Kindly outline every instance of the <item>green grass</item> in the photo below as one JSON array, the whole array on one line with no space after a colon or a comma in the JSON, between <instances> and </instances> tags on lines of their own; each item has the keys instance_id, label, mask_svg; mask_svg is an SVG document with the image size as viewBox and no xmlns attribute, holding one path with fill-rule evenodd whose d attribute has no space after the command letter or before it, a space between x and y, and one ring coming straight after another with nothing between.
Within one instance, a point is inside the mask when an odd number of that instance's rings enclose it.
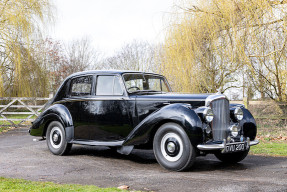
<instances>
[{"instance_id":1,"label":"green grass","mask_svg":"<svg viewBox=\"0 0 287 192\"><path fill-rule=\"evenodd\" d=\"M285 117L285 119L279 118L275 119L277 118L272 119L272 118L265 119L259 118L260 119L256 119L257 125L257 137L260 141L259 145L253 146L251 147L250 154L269 156L282 156L287 157L287 142L286 138L287 134L287 121Z\"/></svg>"},{"instance_id":2,"label":"green grass","mask_svg":"<svg viewBox=\"0 0 287 192\"><path fill-rule=\"evenodd\" d=\"M260 142L258 145L254 146L251 147L250 154L258 155L271 156L282 156L287 157L287 142L285 141L276 141L270 142L260 141Z\"/></svg>"},{"instance_id":3,"label":"green grass","mask_svg":"<svg viewBox=\"0 0 287 192\"><path fill-rule=\"evenodd\" d=\"M57 184L50 182L39 182L29 181L21 179L11 179L0 177L0 191L3 192L24 192L28 191L35 192L54 192L58 191L65 192L73 191L84 192L103 192L118 191L122 191L122 190L115 188L101 188L91 185L86 185L66 184Z\"/></svg>"},{"instance_id":4,"label":"green grass","mask_svg":"<svg viewBox=\"0 0 287 192\"><path fill-rule=\"evenodd\" d=\"M6 129L4 127L0 127L0 133L4 131Z\"/></svg>"}]
</instances>

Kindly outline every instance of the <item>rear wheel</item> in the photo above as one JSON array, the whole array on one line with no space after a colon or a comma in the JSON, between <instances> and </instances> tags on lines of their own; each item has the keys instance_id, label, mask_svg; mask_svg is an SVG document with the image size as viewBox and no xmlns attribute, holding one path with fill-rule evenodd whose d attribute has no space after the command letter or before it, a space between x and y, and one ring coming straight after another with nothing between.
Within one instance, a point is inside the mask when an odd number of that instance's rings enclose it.
<instances>
[{"instance_id":1,"label":"rear wheel","mask_svg":"<svg viewBox=\"0 0 287 192\"><path fill-rule=\"evenodd\" d=\"M47 144L49 149L53 154L58 155L63 155L67 154L70 150L73 144L67 143L66 138L65 131L61 123L57 121L54 121L50 123L47 129L46 136Z\"/></svg>"},{"instance_id":2,"label":"rear wheel","mask_svg":"<svg viewBox=\"0 0 287 192\"><path fill-rule=\"evenodd\" d=\"M247 154L248 156L249 148L248 150L240 152L233 153L229 153L223 154L225 153L218 152L214 154L220 161L227 163L236 163L241 161L246 158Z\"/></svg>"},{"instance_id":3,"label":"rear wheel","mask_svg":"<svg viewBox=\"0 0 287 192\"><path fill-rule=\"evenodd\" d=\"M159 128L155 135L153 144L153 148L155 156L160 165L165 168L170 170L179 171L183 171L189 168L193 165L196 156L194 148L191 143L188 137L183 129L180 125L173 123L166 123Z\"/></svg>"}]
</instances>

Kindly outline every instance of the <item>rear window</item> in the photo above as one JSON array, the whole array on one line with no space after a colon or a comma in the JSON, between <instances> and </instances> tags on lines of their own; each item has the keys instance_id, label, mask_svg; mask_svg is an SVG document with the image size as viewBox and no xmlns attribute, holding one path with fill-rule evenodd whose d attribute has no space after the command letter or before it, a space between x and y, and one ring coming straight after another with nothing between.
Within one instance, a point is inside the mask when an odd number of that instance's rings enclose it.
<instances>
[{"instance_id":1,"label":"rear window","mask_svg":"<svg viewBox=\"0 0 287 192\"><path fill-rule=\"evenodd\" d=\"M70 95L73 96L82 96L91 95L92 81L92 76L84 76L86 77L81 77L75 78L72 80L71 85Z\"/></svg>"}]
</instances>

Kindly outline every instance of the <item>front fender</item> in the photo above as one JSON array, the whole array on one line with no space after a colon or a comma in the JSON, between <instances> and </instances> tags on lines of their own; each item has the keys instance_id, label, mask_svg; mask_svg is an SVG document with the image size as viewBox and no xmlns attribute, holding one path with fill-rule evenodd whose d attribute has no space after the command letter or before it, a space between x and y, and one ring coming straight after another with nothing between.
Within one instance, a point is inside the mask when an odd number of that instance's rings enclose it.
<instances>
[{"instance_id":1,"label":"front fender","mask_svg":"<svg viewBox=\"0 0 287 192\"><path fill-rule=\"evenodd\" d=\"M240 121L239 126L243 129L243 133L244 137L249 137L251 141L255 140L255 139L257 132L257 127L256 122L253 116L249 110L244 107L244 105L240 104L230 104L230 107L232 120L236 122L234 115L234 111L236 107L240 107L243 111L243 113L244 115L242 120Z\"/></svg>"},{"instance_id":2,"label":"front fender","mask_svg":"<svg viewBox=\"0 0 287 192\"><path fill-rule=\"evenodd\" d=\"M72 117L69 111L64 105L60 104L56 104L54 105L53 105L48 108L43 112L40 115L33 123L30 129L30 135L35 136L45 136L46 132L47 124L52 121L57 121L61 122L64 128L69 128L73 127L73 122ZM71 136L66 136L69 137Z\"/></svg>"},{"instance_id":3,"label":"front fender","mask_svg":"<svg viewBox=\"0 0 287 192\"><path fill-rule=\"evenodd\" d=\"M245 137L249 137L251 141L255 140L255 139L257 132L257 127L256 122L254 118L248 109L244 108L242 108L244 114L243 118L240 122L240 127L244 128L243 129L243 133Z\"/></svg>"},{"instance_id":4,"label":"front fender","mask_svg":"<svg viewBox=\"0 0 287 192\"><path fill-rule=\"evenodd\" d=\"M174 122L180 125L185 131L190 139L191 142L194 146L203 141L202 122L197 114L185 104L171 104L166 106L165 106L158 110L154 112L147 117L134 128L132 132L128 135L123 145L137 145L147 143L152 135L150 134L156 131L159 127L161 125L166 122Z\"/></svg>"}]
</instances>

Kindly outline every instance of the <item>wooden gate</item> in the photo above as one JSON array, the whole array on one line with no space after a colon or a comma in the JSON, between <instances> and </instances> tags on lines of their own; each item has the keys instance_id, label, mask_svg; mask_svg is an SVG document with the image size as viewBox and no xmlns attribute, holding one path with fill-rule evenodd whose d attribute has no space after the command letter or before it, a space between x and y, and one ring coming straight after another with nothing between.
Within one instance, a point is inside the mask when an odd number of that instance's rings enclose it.
<instances>
[{"instance_id":1,"label":"wooden gate","mask_svg":"<svg viewBox=\"0 0 287 192\"><path fill-rule=\"evenodd\" d=\"M44 107L46 102L52 98L37 98L17 97L0 97L0 126L8 126L17 127L26 126L30 125L31 121L35 120L36 117L38 117Z\"/></svg>"}]
</instances>

